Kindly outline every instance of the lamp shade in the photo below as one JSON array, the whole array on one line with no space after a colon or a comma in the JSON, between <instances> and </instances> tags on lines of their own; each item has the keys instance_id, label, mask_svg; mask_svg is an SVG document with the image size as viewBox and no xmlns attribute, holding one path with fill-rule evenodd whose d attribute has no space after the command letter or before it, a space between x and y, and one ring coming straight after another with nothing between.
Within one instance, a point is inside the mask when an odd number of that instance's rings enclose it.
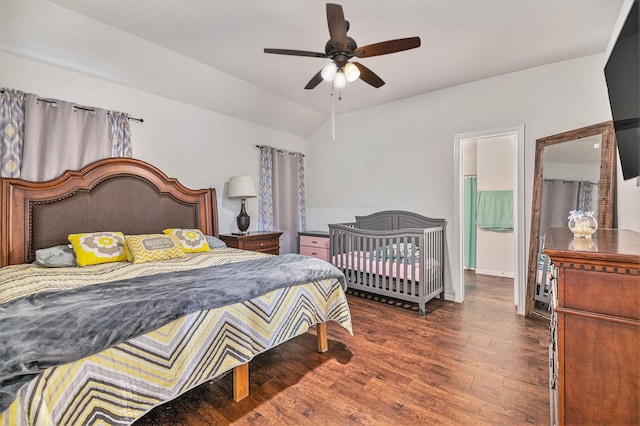
<instances>
[{"instance_id":1,"label":"lamp shade","mask_svg":"<svg viewBox=\"0 0 640 426\"><path fill-rule=\"evenodd\" d=\"M334 78L333 83L335 88L344 88L346 85L346 78L342 70L338 70Z\"/></svg>"},{"instance_id":2,"label":"lamp shade","mask_svg":"<svg viewBox=\"0 0 640 426\"><path fill-rule=\"evenodd\" d=\"M355 64L351 63L348 63L344 66L343 71L344 73L348 82L353 82L358 79L360 75L360 71L359 69Z\"/></svg>"},{"instance_id":3,"label":"lamp shade","mask_svg":"<svg viewBox=\"0 0 640 426\"><path fill-rule=\"evenodd\" d=\"M249 198L256 197L257 194L254 183L253 178L249 176L236 176L229 179L228 194L228 198Z\"/></svg>"},{"instance_id":4,"label":"lamp shade","mask_svg":"<svg viewBox=\"0 0 640 426\"><path fill-rule=\"evenodd\" d=\"M326 81L332 81L335 77L337 70L337 65L333 62L332 62L323 67L321 71L321 77Z\"/></svg>"}]
</instances>

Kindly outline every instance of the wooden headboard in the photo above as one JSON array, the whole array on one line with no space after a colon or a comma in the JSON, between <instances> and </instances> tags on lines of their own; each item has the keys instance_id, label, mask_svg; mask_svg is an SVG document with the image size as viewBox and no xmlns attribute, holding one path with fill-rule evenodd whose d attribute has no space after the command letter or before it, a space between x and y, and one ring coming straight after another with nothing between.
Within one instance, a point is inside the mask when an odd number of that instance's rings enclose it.
<instances>
[{"instance_id":1,"label":"wooden headboard","mask_svg":"<svg viewBox=\"0 0 640 426\"><path fill-rule=\"evenodd\" d=\"M218 219L215 188L194 190L185 187L175 179L169 178L157 168L140 160L125 158L110 158L95 162L78 171L68 171L56 179L45 182L31 182L18 179L0 179L0 205L2 216L0 227L0 266L29 262L35 259L35 250L68 243L67 236L71 233L107 231L120 231L128 235L151 233L161 233L163 229L172 227L187 228L199 228L204 234L218 236Z\"/></svg>"}]
</instances>

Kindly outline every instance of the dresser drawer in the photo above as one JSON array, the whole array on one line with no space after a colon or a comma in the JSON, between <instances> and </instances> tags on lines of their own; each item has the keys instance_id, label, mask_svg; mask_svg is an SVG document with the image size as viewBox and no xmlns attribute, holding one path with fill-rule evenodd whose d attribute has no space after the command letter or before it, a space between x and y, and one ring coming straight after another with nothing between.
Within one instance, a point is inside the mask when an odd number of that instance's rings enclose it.
<instances>
[{"instance_id":1,"label":"dresser drawer","mask_svg":"<svg viewBox=\"0 0 640 426\"><path fill-rule=\"evenodd\" d=\"M282 234L281 232L271 231L255 231L240 235L236 234L226 235L220 234L219 238L226 243L228 247L251 251L255 251L278 255L279 253L279 239Z\"/></svg>"},{"instance_id":2,"label":"dresser drawer","mask_svg":"<svg viewBox=\"0 0 640 426\"><path fill-rule=\"evenodd\" d=\"M265 239L261 240L252 240L243 242L242 247L244 250L257 251L264 251L273 249L279 247L279 239Z\"/></svg>"},{"instance_id":3,"label":"dresser drawer","mask_svg":"<svg viewBox=\"0 0 640 426\"><path fill-rule=\"evenodd\" d=\"M315 257L323 260L328 261L329 257L329 249L325 248L311 247L312 246L300 245L300 254Z\"/></svg>"},{"instance_id":4,"label":"dresser drawer","mask_svg":"<svg viewBox=\"0 0 640 426\"><path fill-rule=\"evenodd\" d=\"M329 238L309 236L304 236L300 236L300 247L305 246L318 248L323 249L329 249Z\"/></svg>"}]
</instances>

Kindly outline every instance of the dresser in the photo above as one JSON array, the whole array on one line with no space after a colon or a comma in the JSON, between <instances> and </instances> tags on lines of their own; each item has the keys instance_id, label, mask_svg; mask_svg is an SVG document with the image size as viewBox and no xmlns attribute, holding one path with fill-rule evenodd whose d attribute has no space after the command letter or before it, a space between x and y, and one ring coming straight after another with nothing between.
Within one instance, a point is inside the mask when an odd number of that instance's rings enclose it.
<instances>
[{"instance_id":1,"label":"dresser","mask_svg":"<svg viewBox=\"0 0 640 426\"><path fill-rule=\"evenodd\" d=\"M321 231L305 231L298 233L299 237L299 254L315 257L329 262L329 233Z\"/></svg>"},{"instance_id":2,"label":"dresser","mask_svg":"<svg viewBox=\"0 0 640 426\"><path fill-rule=\"evenodd\" d=\"M549 228L546 233L543 252L549 256L553 264L551 305L552 311L550 345L550 381L551 423L560 425L605 424L631 425L640 423L640 233L627 230L599 229L591 240L576 240L567 228Z\"/></svg>"},{"instance_id":3,"label":"dresser","mask_svg":"<svg viewBox=\"0 0 640 426\"><path fill-rule=\"evenodd\" d=\"M249 232L243 235L238 235L230 234L220 235L219 239L226 243L228 247L279 255L279 239L283 232L263 231L255 231L253 232Z\"/></svg>"}]
</instances>

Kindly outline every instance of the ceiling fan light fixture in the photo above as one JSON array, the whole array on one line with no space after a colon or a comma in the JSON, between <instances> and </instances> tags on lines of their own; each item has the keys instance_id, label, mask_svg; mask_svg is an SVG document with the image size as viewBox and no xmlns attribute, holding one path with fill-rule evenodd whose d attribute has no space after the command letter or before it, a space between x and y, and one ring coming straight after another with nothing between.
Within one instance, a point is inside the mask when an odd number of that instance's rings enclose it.
<instances>
[{"instance_id":1,"label":"ceiling fan light fixture","mask_svg":"<svg viewBox=\"0 0 640 426\"><path fill-rule=\"evenodd\" d=\"M333 81L334 87L340 89L345 87L347 82L345 75L342 70L338 70Z\"/></svg>"},{"instance_id":2,"label":"ceiling fan light fixture","mask_svg":"<svg viewBox=\"0 0 640 426\"><path fill-rule=\"evenodd\" d=\"M332 62L323 67L321 71L321 77L326 81L333 81L336 76L336 75L338 69L337 65L333 62Z\"/></svg>"},{"instance_id":3,"label":"ceiling fan light fixture","mask_svg":"<svg viewBox=\"0 0 640 426\"><path fill-rule=\"evenodd\" d=\"M360 71L358 67L354 64L352 63L348 63L344 66L343 71L344 73L348 82L352 82L356 80L360 77Z\"/></svg>"}]
</instances>

